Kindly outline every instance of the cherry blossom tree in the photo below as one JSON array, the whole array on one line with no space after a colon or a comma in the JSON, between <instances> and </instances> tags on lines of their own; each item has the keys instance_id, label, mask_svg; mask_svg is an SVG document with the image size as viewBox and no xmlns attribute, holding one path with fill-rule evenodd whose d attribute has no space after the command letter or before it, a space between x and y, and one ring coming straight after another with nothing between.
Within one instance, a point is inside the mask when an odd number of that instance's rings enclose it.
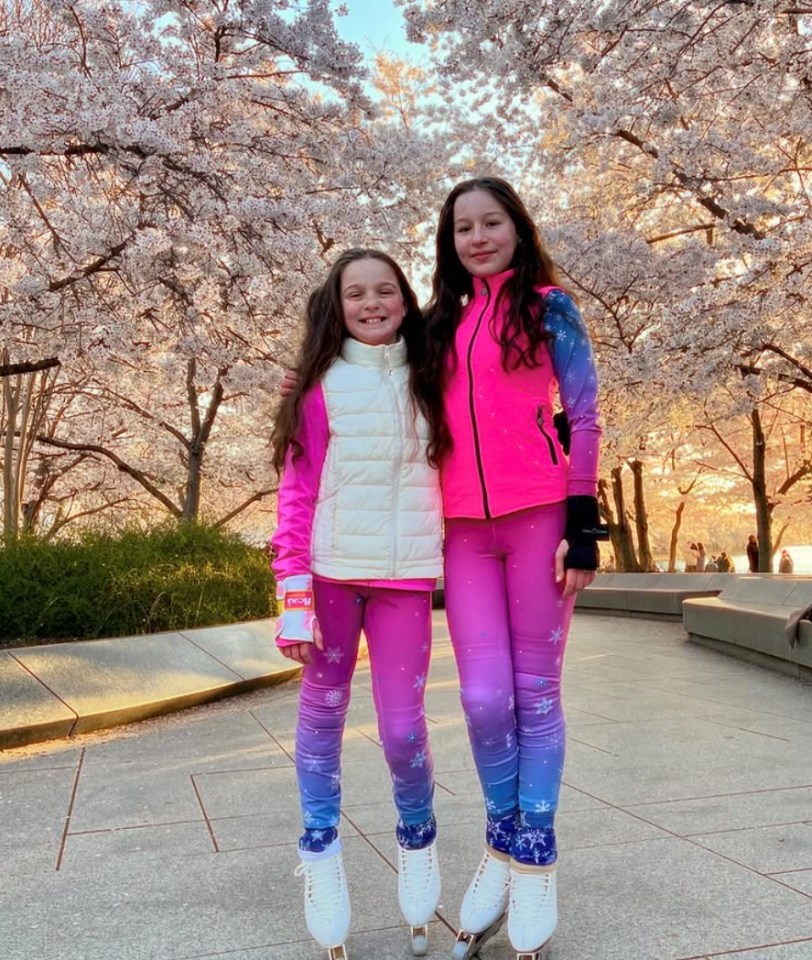
<instances>
[{"instance_id":1,"label":"cherry blossom tree","mask_svg":"<svg viewBox=\"0 0 812 960\"><path fill-rule=\"evenodd\" d=\"M79 0L5 0L0 17L0 244L0 318L8 372L34 369L45 360L58 361L58 381L73 385L73 416L57 414L38 385L42 417L35 434L7 415L4 421L4 466L23 482L36 476L35 456L67 455L85 468L120 474L124 496L139 498L180 519L231 520L271 496L276 485L268 470L267 439L278 371L293 355L304 297L341 247L384 244L406 264L418 243L412 227L437 203L434 192L450 161L447 139L424 129L420 134L372 105L359 50L340 39L328 0L146 0L142 2ZM108 490L107 503L121 499Z\"/></svg>"}]
</instances>

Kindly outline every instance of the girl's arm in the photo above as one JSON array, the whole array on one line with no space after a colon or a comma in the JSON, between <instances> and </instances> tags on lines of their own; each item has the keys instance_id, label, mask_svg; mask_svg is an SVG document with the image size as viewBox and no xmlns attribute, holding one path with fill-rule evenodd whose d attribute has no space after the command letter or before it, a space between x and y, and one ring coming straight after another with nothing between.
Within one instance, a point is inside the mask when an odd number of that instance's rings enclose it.
<instances>
[{"instance_id":1,"label":"girl's arm","mask_svg":"<svg viewBox=\"0 0 812 960\"><path fill-rule=\"evenodd\" d=\"M563 583L563 596L573 595L592 583L600 558L596 540L607 538L599 519L597 489L601 431L598 420L598 378L589 336L578 309L571 297L561 290L554 290L545 297L544 327L555 337L548 344L556 377L558 381L561 402L568 419L570 432L569 473L565 534L555 554L556 581Z\"/></svg>"},{"instance_id":2,"label":"girl's arm","mask_svg":"<svg viewBox=\"0 0 812 960\"><path fill-rule=\"evenodd\" d=\"M316 502L329 439L329 423L321 384L317 384L302 397L300 423L296 438L300 447L292 447L288 449L278 491L278 524L270 540L273 553L272 568L278 582L292 575L311 574L311 538Z\"/></svg>"},{"instance_id":3,"label":"girl's arm","mask_svg":"<svg viewBox=\"0 0 812 960\"><path fill-rule=\"evenodd\" d=\"M598 378L593 352L586 327L574 301L563 291L555 289L545 297L544 327L554 338L548 344L556 377L558 381L561 402L568 419L571 435L569 459L570 471L568 492L570 496L597 496L598 466L602 432L599 423Z\"/></svg>"}]
</instances>

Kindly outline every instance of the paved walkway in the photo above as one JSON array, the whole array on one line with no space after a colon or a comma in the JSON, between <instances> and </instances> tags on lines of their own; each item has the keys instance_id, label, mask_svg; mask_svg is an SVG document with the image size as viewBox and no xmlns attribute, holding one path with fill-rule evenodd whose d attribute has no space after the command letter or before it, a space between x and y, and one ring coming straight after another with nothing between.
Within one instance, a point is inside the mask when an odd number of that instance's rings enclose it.
<instances>
[{"instance_id":1,"label":"paved walkway","mask_svg":"<svg viewBox=\"0 0 812 960\"><path fill-rule=\"evenodd\" d=\"M578 615L566 661L568 755L559 821L561 918L550 960L810 960L812 956L812 686L685 644L681 625ZM324 956L303 928L300 881L295 877L298 807L291 755L298 685L292 682L140 724L0 754L0 959L5 960L318 960ZM343 832L354 914L349 960L408 960L407 938L397 909L392 807L386 770L377 741L366 661L357 670L344 758L345 800ZM437 614L437 639L427 694L436 772L444 892L433 931L430 958L448 958L461 895L481 853L482 814L458 700L456 676L442 614ZM503 932L482 951L482 960L513 960Z\"/></svg>"}]
</instances>

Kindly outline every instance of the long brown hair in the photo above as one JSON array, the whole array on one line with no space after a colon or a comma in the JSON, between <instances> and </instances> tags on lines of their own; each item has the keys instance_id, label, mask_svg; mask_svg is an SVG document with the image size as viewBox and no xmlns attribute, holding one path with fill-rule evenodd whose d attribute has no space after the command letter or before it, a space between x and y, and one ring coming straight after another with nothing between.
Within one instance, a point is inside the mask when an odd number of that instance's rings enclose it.
<instances>
[{"instance_id":1,"label":"long brown hair","mask_svg":"<svg viewBox=\"0 0 812 960\"><path fill-rule=\"evenodd\" d=\"M302 396L316 384L340 354L343 342L349 335L345 325L341 299L341 280L344 269L351 263L366 259L377 259L389 266L395 275L407 310L398 333L405 342L409 369L409 384L412 397L428 421L434 437L439 415L439 387L430 381L426 366L426 341L424 321L415 295L399 265L387 254L376 249L354 248L340 255L333 264L325 281L310 294L305 313L305 332L295 366L298 377L294 390L281 402L272 433L273 465L281 473L289 447L295 454L298 448L296 437L300 423ZM436 463L430 454L429 462Z\"/></svg>"}]
</instances>

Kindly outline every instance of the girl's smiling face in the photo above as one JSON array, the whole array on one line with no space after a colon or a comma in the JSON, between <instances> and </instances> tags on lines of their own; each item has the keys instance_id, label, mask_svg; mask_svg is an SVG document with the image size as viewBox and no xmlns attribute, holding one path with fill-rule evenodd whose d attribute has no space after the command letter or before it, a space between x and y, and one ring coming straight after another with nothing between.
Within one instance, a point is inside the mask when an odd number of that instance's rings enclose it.
<instances>
[{"instance_id":1,"label":"girl's smiling face","mask_svg":"<svg viewBox=\"0 0 812 960\"><path fill-rule=\"evenodd\" d=\"M363 343L375 346L395 343L406 312L406 305L395 273L387 263L374 257L353 261L344 268L341 278L341 301L344 323L350 336Z\"/></svg>"},{"instance_id":2,"label":"girl's smiling face","mask_svg":"<svg viewBox=\"0 0 812 960\"><path fill-rule=\"evenodd\" d=\"M503 272L511 266L518 241L517 231L509 212L486 189L474 189L460 195L454 203L453 217L455 249L461 263L470 274L477 277L487 277Z\"/></svg>"}]
</instances>

